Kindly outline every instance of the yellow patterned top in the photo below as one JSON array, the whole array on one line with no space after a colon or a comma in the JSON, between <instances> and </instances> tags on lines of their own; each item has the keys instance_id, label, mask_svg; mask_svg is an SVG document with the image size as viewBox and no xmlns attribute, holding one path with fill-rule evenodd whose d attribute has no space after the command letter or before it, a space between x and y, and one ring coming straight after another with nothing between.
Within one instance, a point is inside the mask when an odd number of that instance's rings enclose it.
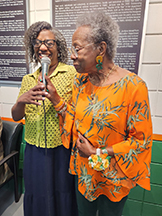
<instances>
[{"instance_id":1,"label":"yellow patterned top","mask_svg":"<svg viewBox=\"0 0 162 216\"><path fill-rule=\"evenodd\" d=\"M25 140L30 144L45 148L44 122L44 117L43 102L41 106L37 106L32 104L26 104L25 111ZM58 93L64 100L68 102L71 100L73 79L76 73L75 67L67 65L63 63L59 63L57 67L54 72L50 75L51 82L53 83L56 88ZM53 148L62 145L62 142L59 127L59 119L55 110L51 102L46 98L45 101L46 123L46 134L47 148ZM19 97L24 93L35 86L38 82L38 78L41 68L38 69L38 70L31 74L25 75L23 78L20 91L18 97Z\"/></svg>"}]
</instances>

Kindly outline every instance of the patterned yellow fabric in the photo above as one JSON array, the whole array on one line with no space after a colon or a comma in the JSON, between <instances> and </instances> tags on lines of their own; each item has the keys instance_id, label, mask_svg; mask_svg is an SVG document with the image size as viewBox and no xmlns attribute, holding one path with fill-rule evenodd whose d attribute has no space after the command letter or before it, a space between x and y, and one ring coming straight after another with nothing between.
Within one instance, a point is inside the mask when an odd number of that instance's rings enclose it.
<instances>
[{"instance_id":1,"label":"patterned yellow fabric","mask_svg":"<svg viewBox=\"0 0 162 216\"><path fill-rule=\"evenodd\" d=\"M31 105L33 104L27 104L25 108L25 140L30 144L45 148L44 122L44 117L43 102L41 106ZM71 100L72 88L73 79L76 73L75 67L67 65L63 63L59 63L57 67L54 72L50 75L50 79L56 88L59 95L67 101L67 102ZM55 110L51 102L46 98L45 101L46 123L46 134L47 148L53 148L62 145L62 144L59 127L59 120ZM40 71L40 67L37 71L32 74L29 74L23 77L20 92L18 97L19 97L24 93L35 86L38 82L38 78Z\"/></svg>"},{"instance_id":2,"label":"patterned yellow fabric","mask_svg":"<svg viewBox=\"0 0 162 216\"><path fill-rule=\"evenodd\" d=\"M60 127L62 136L63 144L68 149L72 130L73 139L73 143L70 162L70 173L78 176L78 190L90 201L95 200L99 195L104 194L111 200L115 202L119 201L129 193L130 189L138 185L150 191L150 169L151 157L152 135L152 125L149 104L147 87L143 80L133 73L129 73L128 75L113 84L103 87L96 87L91 84L87 75L78 73L74 81L72 100L72 106L68 105L64 126L60 115ZM109 167L101 171L97 171L89 167L88 162L88 158L84 158L79 155L77 150L76 143L78 136L78 131L86 137L95 148L101 147L112 146L115 156L111 158ZM92 89L95 94L94 97L95 102L94 104L91 97Z\"/></svg>"}]
</instances>

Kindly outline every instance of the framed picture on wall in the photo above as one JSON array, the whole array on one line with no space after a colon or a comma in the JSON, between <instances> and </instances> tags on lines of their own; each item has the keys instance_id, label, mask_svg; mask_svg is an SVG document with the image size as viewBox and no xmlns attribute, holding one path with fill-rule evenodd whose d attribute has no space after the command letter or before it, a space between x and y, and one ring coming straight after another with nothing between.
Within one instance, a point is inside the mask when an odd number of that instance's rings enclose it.
<instances>
[{"instance_id":1,"label":"framed picture on wall","mask_svg":"<svg viewBox=\"0 0 162 216\"><path fill-rule=\"evenodd\" d=\"M149 3L148 0L97 0L71 0L67 1L59 0L52 0L52 24L61 31L65 38L69 47L71 46L71 38L73 33L75 29L75 23L77 16L84 12L99 10L101 10L108 14L117 21L120 27L120 32L119 39L116 56L114 60L116 65L117 64L123 68L125 68L132 72L138 73L141 48L142 39L144 28L144 23L147 11L146 10L146 5Z\"/></svg>"},{"instance_id":2,"label":"framed picture on wall","mask_svg":"<svg viewBox=\"0 0 162 216\"><path fill-rule=\"evenodd\" d=\"M20 1L16 0L6 0L4 1L0 1L0 27L1 25L0 32L0 83L11 83L15 84L21 82L23 76L29 73L26 63L25 56L25 52L23 49L23 39L24 33L27 28L28 22L28 0L24 0Z\"/></svg>"}]
</instances>

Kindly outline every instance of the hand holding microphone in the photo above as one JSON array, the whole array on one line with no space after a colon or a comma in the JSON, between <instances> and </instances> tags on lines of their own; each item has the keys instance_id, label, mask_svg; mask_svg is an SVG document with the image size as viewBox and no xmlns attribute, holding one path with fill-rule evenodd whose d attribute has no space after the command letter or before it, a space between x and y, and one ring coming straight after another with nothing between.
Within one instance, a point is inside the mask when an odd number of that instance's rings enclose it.
<instances>
[{"instance_id":1,"label":"hand holding microphone","mask_svg":"<svg viewBox=\"0 0 162 216\"><path fill-rule=\"evenodd\" d=\"M44 95L54 104L52 105L56 105L60 100L60 96L58 94L56 89L52 83L49 77L47 76L50 64L51 64L51 60L46 56L45 56L41 59L42 71L42 79L43 83L48 90L48 94ZM46 80L45 78L46 75Z\"/></svg>"}]
</instances>

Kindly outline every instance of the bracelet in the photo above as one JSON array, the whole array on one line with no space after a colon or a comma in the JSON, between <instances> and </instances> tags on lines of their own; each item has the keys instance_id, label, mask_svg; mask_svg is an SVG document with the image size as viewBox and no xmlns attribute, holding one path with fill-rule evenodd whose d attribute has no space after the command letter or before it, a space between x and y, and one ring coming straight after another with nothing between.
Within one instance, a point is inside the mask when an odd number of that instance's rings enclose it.
<instances>
[{"instance_id":1,"label":"bracelet","mask_svg":"<svg viewBox=\"0 0 162 216\"><path fill-rule=\"evenodd\" d=\"M55 110L58 111L65 105L65 101L61 98L60 102L56 105L54 105Z\"/></svg>"},{"instance_id":2,"label":"bracelet","mask_svg":"<svg viewBox=\"0 0 162 216\"><path fill-rule=\"evenodd\" d=\"M96 155L100 155L101 151L100 147L99 149L98 147L96 150Z\"/></svg>"},{"instance_id":3,"label":"bracelet","mask_svg":"<svg viewBox=\"0 0 162 216\"><path fill-rule=\"evenodd\" d=\"M103 154L99 155L91 155L88 159L88 161L89 167L97 171L102 171L109 167L111 157L106 154Z\"/></svg>"},{"instance_id":4,"label":"bracelet","mask_svg":"<svg viewBox=\"0 0 162 216\"><path fill-rule=\"evenodd\" d=\"M61 114L67 110L67 104L65 103L63 108L60 110L56 112L59 114Z\"/></svg>"},{"instance_id":5,"label":"bracelet","mask_svg":"<svg viewBox=\"0 0 162 216\"><path fill-rule=\"evenodd\" d=\"M64 108L65 104L65 101L59 108L55 109L58 113L60 111Z\"/></svg>"},{"instance_id":6,"label":"bracelet","mask_svg":"<svg viewBox=\"0 0 162 216\"><path fill-rule=\"evenodd\" d=\"M106 147L102 147L104 148L101 148L102 154L108 154L109 155L107 150Z\"/></svg>"}]
</instances>

